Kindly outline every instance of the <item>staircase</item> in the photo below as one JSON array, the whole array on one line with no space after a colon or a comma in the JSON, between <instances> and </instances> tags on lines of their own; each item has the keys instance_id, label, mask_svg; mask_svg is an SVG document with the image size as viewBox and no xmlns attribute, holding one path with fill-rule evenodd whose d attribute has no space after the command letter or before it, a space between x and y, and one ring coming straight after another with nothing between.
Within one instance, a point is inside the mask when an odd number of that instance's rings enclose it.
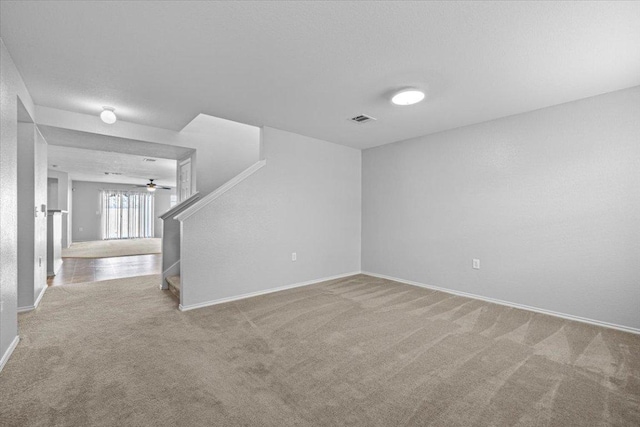
<instances>
[{"instance_id":1,"label":"staircase","mask_svg":"<svg viewBox=\"0 0 640 427\"><path fill-rule=\"evenodd\" d=\"M180 247L181 233L179 221L175 220L175 216L181 213L202 198L199 193L195 193L190 197L170 209L159 217L163 220L162 259L162 277L160 285L161 289L168 290L180 300Z\"/></svg>"},{"instance_id":2,"label":"staircase","mask_svg":"<svg viewBox=\"0 0 640 427\"><path fill-rule=\"evenodd\" d=\"M173 275L175 276L170 276L166 278L166 283L167 281L169 291L180 300L180 276L178 275Z\"/></svg>"},{"instance_id":3,"label":"staircase","mask_svg":"<svg viewBox=\"0 0 640 427\"><path fill-rule=\"evenodd\" d=\"M182 311L199 307L199 304L187 303L186 299L194 295L193 289L194 283L191 278L194 266L193 260L186 259L182 263L181 254L183 242L192 242L203 238L203 232L195 232L184 224L193 216L244 180L266 165L266 160L260 160L230 180L202 198L197 193L159 217L163 220L163 248L162 277L161 288L168 290L179 299L178 309ZM184 285L182 281L182 275L186 277ZM181 286L185 286L186 291L182 291ZM184 246L190 248L189 243ZM208 231L207 224L204 228ZM199 270L203 266L197 266ZM205 232L205 236L210 235ZM183 265L185 270L181 270Z\"/></svg>"}]
</instances>

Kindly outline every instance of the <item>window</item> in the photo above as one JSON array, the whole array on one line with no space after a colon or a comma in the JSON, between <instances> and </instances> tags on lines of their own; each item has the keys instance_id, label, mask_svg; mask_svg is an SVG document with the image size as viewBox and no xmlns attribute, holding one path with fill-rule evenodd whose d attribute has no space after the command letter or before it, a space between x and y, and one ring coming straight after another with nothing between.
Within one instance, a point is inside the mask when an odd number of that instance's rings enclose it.
<instances>
[{"instance_id":1,"label":"window","mask_svg":"<svg viewBox=\"0 0 640 427\"><path fill-rule=\"evenodd\" d=\"M103 190L101 194L102 228L102 236L103 240L112 239L147 238L154 236L154 220L153 216L154 208L154 199L153 194L146 192L137 192L114 190Z\"/></svg>"}]
</instances>

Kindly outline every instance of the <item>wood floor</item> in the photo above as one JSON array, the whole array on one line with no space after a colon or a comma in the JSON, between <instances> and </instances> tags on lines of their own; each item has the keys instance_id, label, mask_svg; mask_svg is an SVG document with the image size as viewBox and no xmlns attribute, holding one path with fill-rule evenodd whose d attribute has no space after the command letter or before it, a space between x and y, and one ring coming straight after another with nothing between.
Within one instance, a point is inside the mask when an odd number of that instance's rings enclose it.
<instances>
[{"instance_id":1,"label":"wood floor","mask_svg":"<svg viewBox=\"0 0 640 427\"><path fill-rule=\"evenodd\" d=\"M148 255L143 255L101 258L63 258L64 262L57 275L48 278L47 283L50 286L98 281L156 274L161 273L161 254L150 254Z\"/></svg>"}]
</instances>

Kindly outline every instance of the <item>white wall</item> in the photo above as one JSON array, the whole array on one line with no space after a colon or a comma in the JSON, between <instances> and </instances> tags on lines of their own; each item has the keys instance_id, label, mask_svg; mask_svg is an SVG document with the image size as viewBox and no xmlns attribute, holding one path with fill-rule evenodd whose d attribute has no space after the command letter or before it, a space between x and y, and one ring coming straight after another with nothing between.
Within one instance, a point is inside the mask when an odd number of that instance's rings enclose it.
<instances>
[{"instance_id":1,"label":"white wall","mask_svg":"<svg viewBox=\"0 0 640 427\"><path fill-rule=\"evenodd\" d=\"M129 184L119 184L79 181L72 181L73 193L72 209L73 213L72 228L73 232L73 241L76 242L102 240L101 221L101 211L100 190L106 189L113 190L131 190L144 191L144 189L135 187ZM162 221L157 217L169 209L170 201L170 196L175 193L175 189L170 190L157 190L154 194L154 231L155 237L162 237Z\"/></svg>"},{"instance_id":2,"label":"white wall","mask_svg":"<svg viewBox=\"0 0 640 427\"><path fill-rule=\"evenodd\" d=\"M101 122L97 115L93 116L65 111L41 106L37 106L38 124L117 137L196 149L196 180L197 190L204 195L209 193L238 174L258 160L260 155L260 132L259 128L206 115L200 114L180 132L140 125L119 120L114 125L107 125ZM136 154L155 156L153 152L141 152Z\"/></svg>"},{"instance_id":3,"label":"white wall","mask_svg":"<svg viewBox=\"0 0 640 427\"><path fill-rule=\"evenodd\" d=\"M196 190L204 195L211 192L259 160L260 140L260 128L211 116L200 114L179 133L186 146L197 149L195 166L197 171Z\"/></svg>"},{"instance_id":4,"label":"white wall","mask_svg":"<svg viewBox=\"0 0 640 427\"><path fill-rule=\"evenodd\" d=\"M171 196L176 194L176 189L172 189L170 190L157 190L154 194L154 219L155 217L154 226L154 237L159 238L163 238L163 220L159 218L162 214L168 211L171 207Z\"/></svg>"},{"instance_id":5,"label":"white wall","mask_svg":"<svg viewBox=\"0 0 640 427\"><path fill-rule=\"evenodd\" d=\"M270 128L264 128L262 137L266 166L259 170L184 222L181 267L182 291L182 305L186 306L336 275L360 271L361 173L361 154L358 150ZM291 252L297 252L297 262L291 262Z\"/></svg>"},{"instance_id":6,"label":"white wall","mask_svg":"<svg viewBox=\"0 0 640 427\"><path fill-rule=\"evenodd\" d=\"M65 172L52 170L48 170L48 177L57 179L56 193L49 201L50 209L67 210L68 214L62 214L62 247L65 248L69 246L71 242L71 225L72 207L70 202L72 189L69 174Z\"/></svg>"},{"instance_id":7,"label":"white wall","mask_svg":"<svg viewBox=\"0 0 640 427\"><path fill-rule=\"evenodd\" d=\"M640 86L630 89L363 151L363 270L422 283L634 328L640 328ZM481 259L481 270L472 270L472 257Z\"/></svg>"},{"instance_id":8,"label":"white wall","mask_svg":"<svg viewBox=\"0 0 640 427\"><path fill-rule=\"evenodd\" d=\"M17 209L16 205L17 191L17 121L18 99L22 102L28 113L34 116L34 107L33 102L4 44L0 38L0 360L4 360L8 357L11 346L17 337Z\"/></svg>"}]
</instances>

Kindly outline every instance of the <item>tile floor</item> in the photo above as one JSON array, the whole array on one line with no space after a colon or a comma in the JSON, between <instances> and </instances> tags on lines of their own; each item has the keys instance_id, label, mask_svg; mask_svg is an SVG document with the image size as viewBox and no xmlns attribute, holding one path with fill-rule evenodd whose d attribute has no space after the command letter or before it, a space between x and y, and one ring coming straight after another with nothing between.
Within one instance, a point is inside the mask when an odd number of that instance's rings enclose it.
<instances>
[{"instance_id":1,"label":"tile floor","mask_svg":"<svg viewBox=\"0 0 640 427\"><path fill-rule=\"evenodd\" d=\"M48 278L47 282L49 286L53 286L66 284L98 281L138 276L154 274L159 274L161 271L161 254L150 254L148 255L143 255L103 258L63 258L64 262L57 275Z\"/></svg>"}]
</instances>

